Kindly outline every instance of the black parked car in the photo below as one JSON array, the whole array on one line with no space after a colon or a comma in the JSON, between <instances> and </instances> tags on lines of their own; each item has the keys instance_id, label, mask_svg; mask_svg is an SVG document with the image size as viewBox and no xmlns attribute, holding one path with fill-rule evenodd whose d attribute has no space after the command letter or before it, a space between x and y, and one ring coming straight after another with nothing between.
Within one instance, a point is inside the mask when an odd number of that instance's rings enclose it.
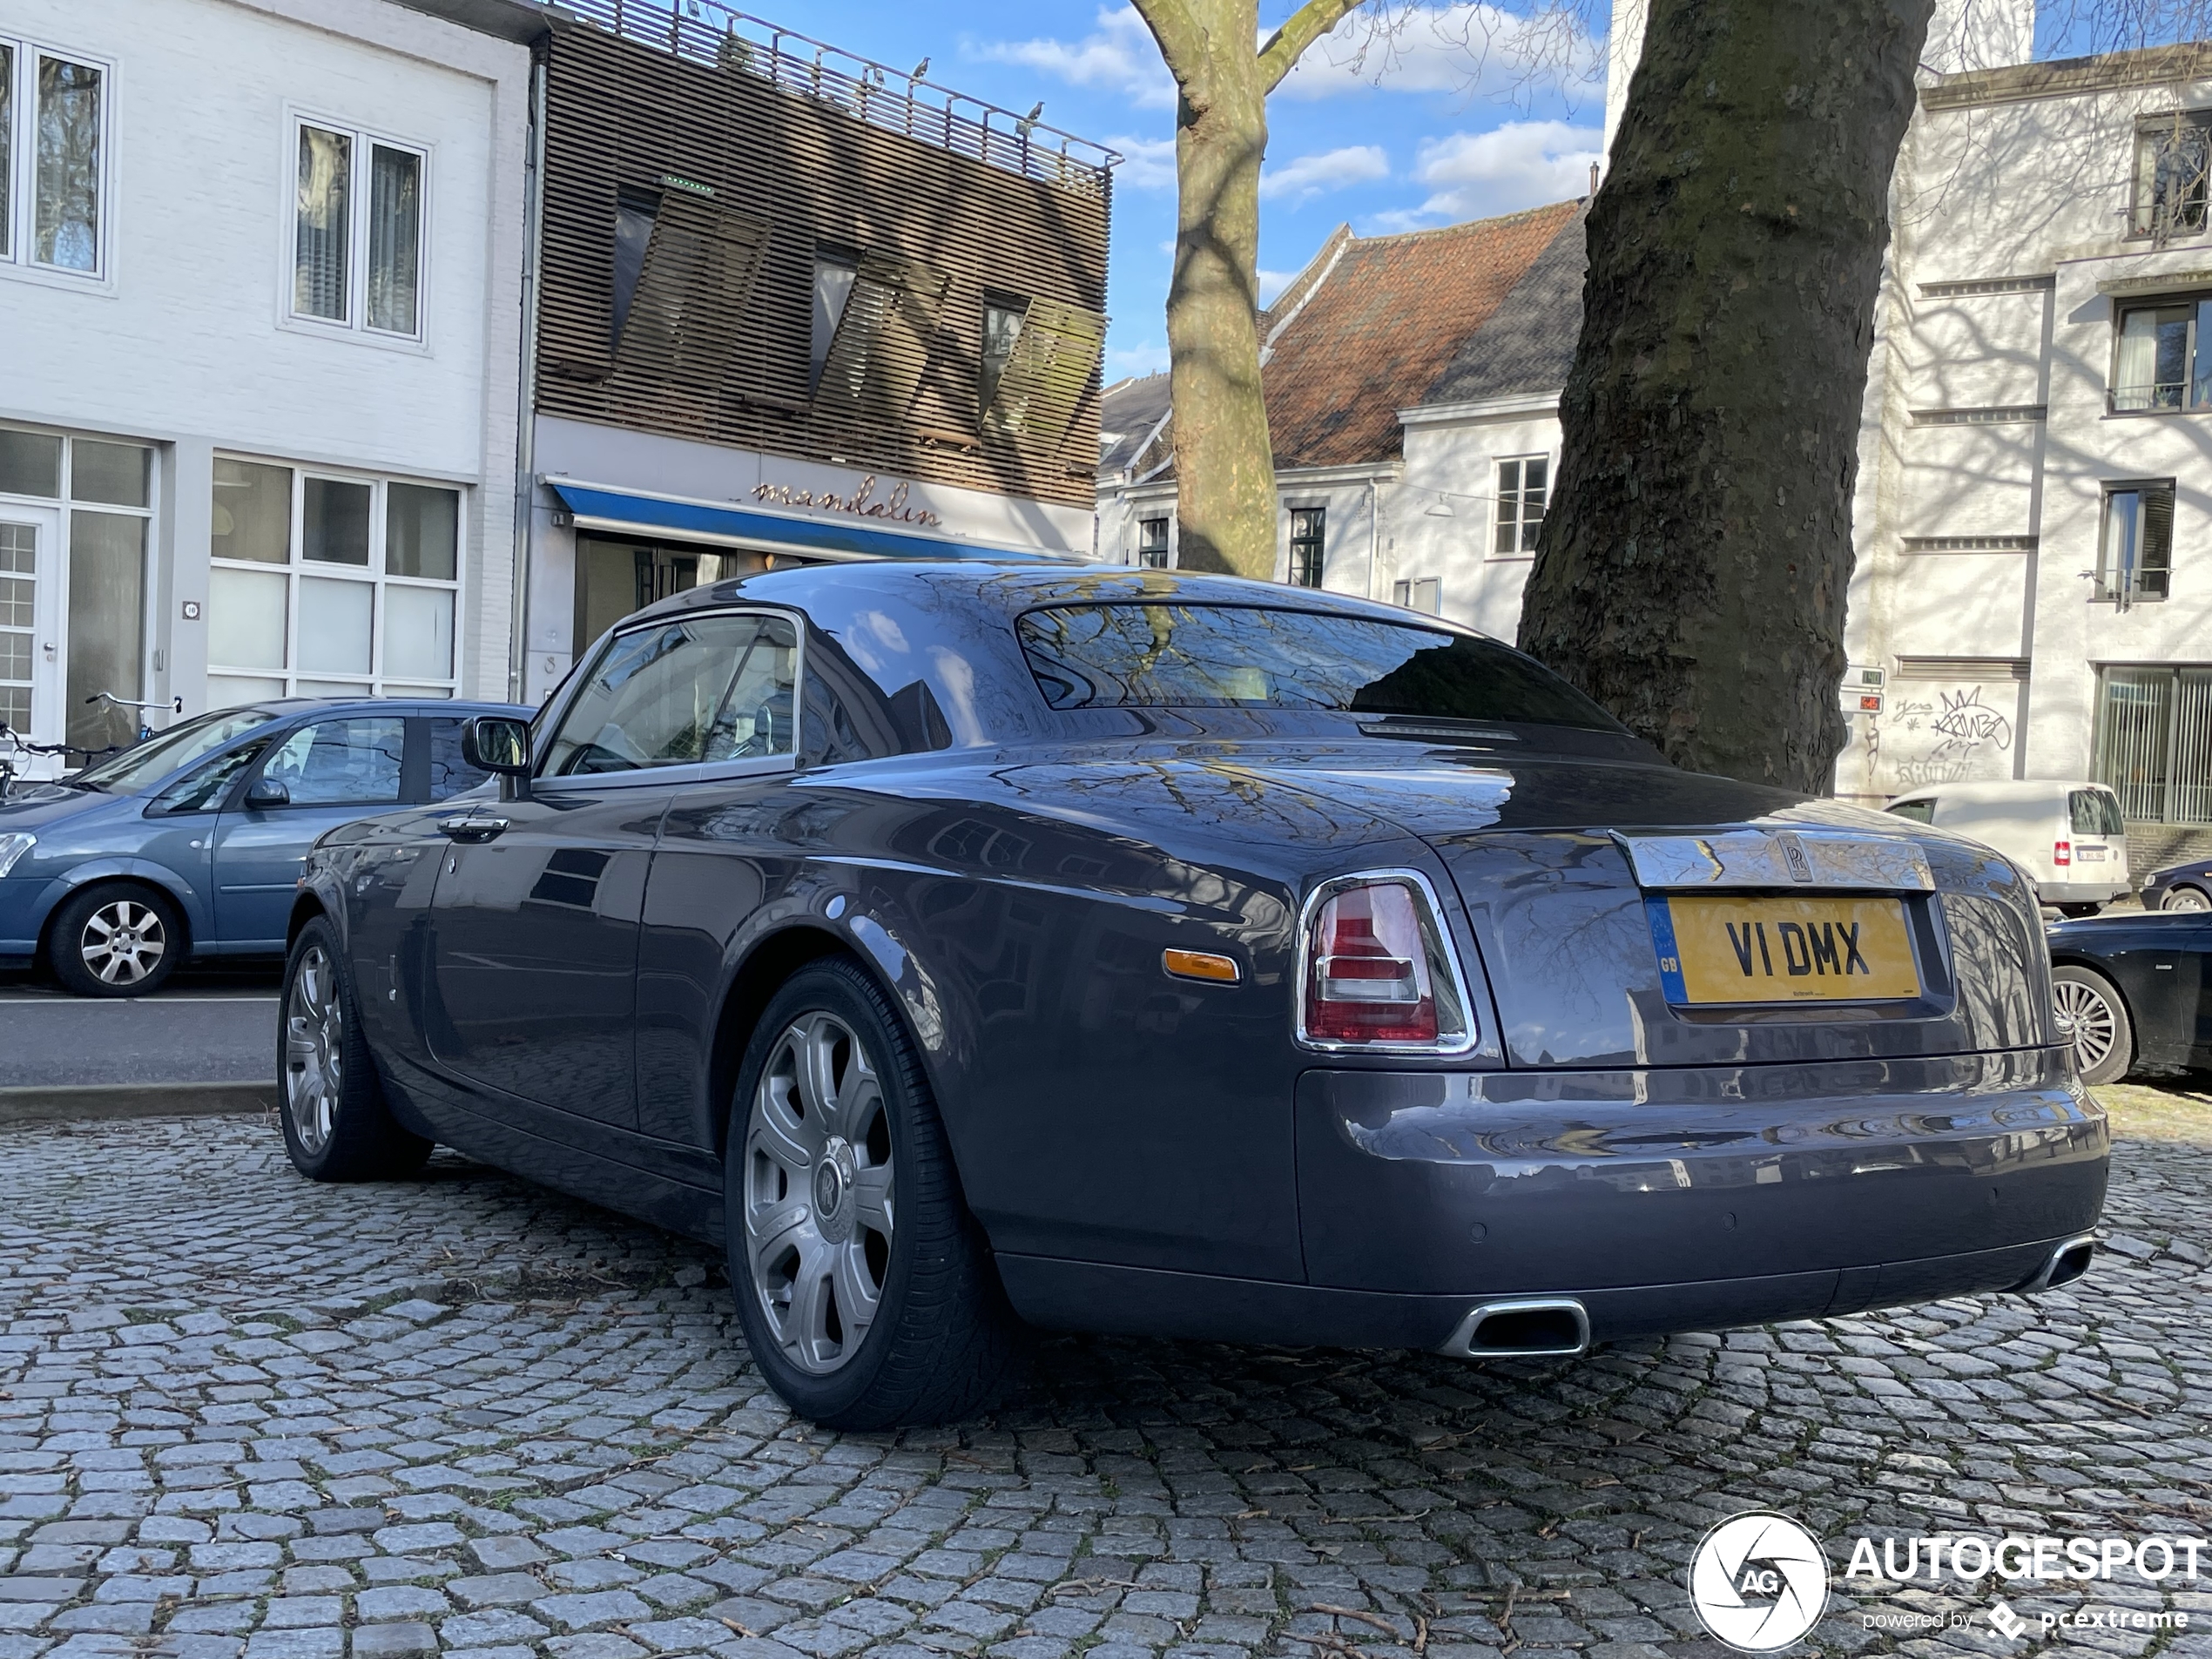
<instances>
[{"instance_id":1,"label":"black parked car","mask_svg":"<svg viewBox=\"0 0 2212 1659\"><path fill-rule=\"evenodd\" d=\"M323 1179L406 1171L435 1142L725 1246L745 1335L769 1381L805 1415L849 1427L961 1413L988 1394L1022 1320L1062 1328L1495 1355L1578 1353L1604 1339L1809 1317L1973 1291L2040 1289L2084 1270L2106 1184L2107 1131L2058 1032L2034 896L2005 860L1939 830L1673 768L1561 679L1495 641L1396 608L1228 578L1059 568L885 563L782 570L691 590L624 622L534 722L475 721L471 755L509 777L504 792L343 828L318 845L293 925L282 1052L285 1136L297 1167Z\"/></svg>"},{"instance_id":2,"label":"black parked car","mask_svg":"<svg viewBox=\"0 0 2212 1659\"><path fill-rule=\"evenodd\" d=\"M2140 895L2144 910L2151 911L2212 912L2212 859L2168 867L2155 872L2145 880Z\"/></svg>"},{"instance_id":3,"label":"black parked car","mask_svg":"<svg viewBox=\"0 0 2212 1659\"><path fill-rule=\"evenodd\" d=\"M2087 1082L2115 1081L2132 1071L2159 1076L2212 1068L2212 913L2199 912L2128 914L2052 924L2048 930L2057 1008L2071 1019L2077 1062Z\"/></svg>"}]
</instances>

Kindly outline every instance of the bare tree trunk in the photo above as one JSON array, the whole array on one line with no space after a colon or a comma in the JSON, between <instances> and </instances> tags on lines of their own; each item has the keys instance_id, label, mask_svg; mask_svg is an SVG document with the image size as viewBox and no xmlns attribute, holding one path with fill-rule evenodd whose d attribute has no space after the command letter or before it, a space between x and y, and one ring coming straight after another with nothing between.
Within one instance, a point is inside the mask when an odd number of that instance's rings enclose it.
<instances>
[{"instance_id":1,"label":"bare tree trunk","mask_svg":"<svg viewBox=\"0 0 2212 1659\"><path fill-rule=\"evenodd\" d=\"M1860 414L1885 247L1889 179L1915 98L1913 78L1932 0L1653 0L1640 65L1589 224L1584 327L1561 405L1563 442L1558 486L1527 590L1519 640L1684 766L1810 791L1825 791L1845 732L1838 705Z\"/></svg>"},{"instance_id":2,"label":"bare tree trunk","mask_svg":"<svg viewBox=\"0 0 2212 1659\"><path fill-rule=\"evenodd\" d=\"M1268 129L1259 64L1251 46L1257 15L1249 21L1228 20L1226 50L1209 50L1205 68L1182 90L1177 123L1178 226L1166 314L1171 366L1172 444L1178 492L1178 567L1226 571L1265 580L1273 574L1277 494L1260 370L1257 323L1258 191Z\"/></svg>"}]
</instances>

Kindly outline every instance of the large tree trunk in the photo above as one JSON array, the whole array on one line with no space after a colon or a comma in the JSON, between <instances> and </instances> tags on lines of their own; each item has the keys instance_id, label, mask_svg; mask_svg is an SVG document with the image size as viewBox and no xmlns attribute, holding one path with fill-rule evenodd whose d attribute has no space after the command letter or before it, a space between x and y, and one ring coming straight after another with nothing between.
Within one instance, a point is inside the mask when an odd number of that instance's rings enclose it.
<instances>
[{"instance_id":1,"label":"large tree trunk","mask_svg":"<svg viewBox=\"0 0 2212 1659\"><path fill-rule=\"evenodd\" d=\"M1266 141L1265 91L1252 46L1258 20L1254 5L1231 3L1224 25L1211 31L1204 69L1184 85L1177 125L1178 232L1166 318L1171 357L1172 447L1178 490L1178 566L1185 570L1220 570L1264 579L1273 575L1277 496L1259 365L1256 312L1259 177Z\"/></svg>"},{"instance_id":2,"label":"large tree trunk","mask_svg":"<svg viewBox=\"0 0 2212 1659\"><path fill-rule=\"evenodd\" d=\"M1913 79L1932 0L1655 0L1608 176L1590 211L1584 326L1561 408L1564 437L1557 487L1527 587L1519 639L1683 765L1809 791L1825 791L1845 733L1838 706L1860 412L1885 246L1888 183L1915 97Z\"/></svg>"}]
</instances>

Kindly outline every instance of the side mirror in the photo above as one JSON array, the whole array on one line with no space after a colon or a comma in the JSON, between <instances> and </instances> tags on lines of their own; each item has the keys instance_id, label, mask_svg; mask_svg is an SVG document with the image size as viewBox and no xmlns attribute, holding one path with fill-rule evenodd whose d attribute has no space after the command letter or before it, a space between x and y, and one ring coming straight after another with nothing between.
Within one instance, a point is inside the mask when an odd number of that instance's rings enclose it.
<instances>
[{"instance_id":1,"label":"side mirror","mask_svg":"<svg viewBox=\"0 0 2212 1659\"><path fill-rule=\"evenodd\" d=\"M245 799L245 806L255 808L288 806L291 799L287 786L279 780L264 776L255 780L247 789Z\"/></svg>"},{"instance_id":2,"label":"side mirror","mask_svg":"<svg viewBox=\"0 0 2212 1659\"><path fill-rule=\"evenodd\" d=\"M516 798L527 798L531 760L529 724L508 716L475 716L464 720L460 738L462 760L474 768L496 775L508 781Z\"/></svg>"}]
</instances>

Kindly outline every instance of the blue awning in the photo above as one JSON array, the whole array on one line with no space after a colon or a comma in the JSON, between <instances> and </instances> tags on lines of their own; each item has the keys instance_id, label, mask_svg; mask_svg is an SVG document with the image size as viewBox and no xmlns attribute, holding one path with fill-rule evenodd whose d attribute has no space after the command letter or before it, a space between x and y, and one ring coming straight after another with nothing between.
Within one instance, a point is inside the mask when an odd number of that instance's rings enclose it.
<instances>
[{"instance_id":1,"label":"blue awning","mask_svg":"<svg viewBox=\"0 0 2212 1659\"><path fill-rule=\"evenodd\" d=\"M1018 559L1045 563L1071 562L1074 556L932 534L921 529L891 528L863 515L852 515L847 522L767 509L635 493L548 476L543 480L562 499L578 528L652 538L671 537L696 543L831 559Z\"/></svg>"}]
</instances>

